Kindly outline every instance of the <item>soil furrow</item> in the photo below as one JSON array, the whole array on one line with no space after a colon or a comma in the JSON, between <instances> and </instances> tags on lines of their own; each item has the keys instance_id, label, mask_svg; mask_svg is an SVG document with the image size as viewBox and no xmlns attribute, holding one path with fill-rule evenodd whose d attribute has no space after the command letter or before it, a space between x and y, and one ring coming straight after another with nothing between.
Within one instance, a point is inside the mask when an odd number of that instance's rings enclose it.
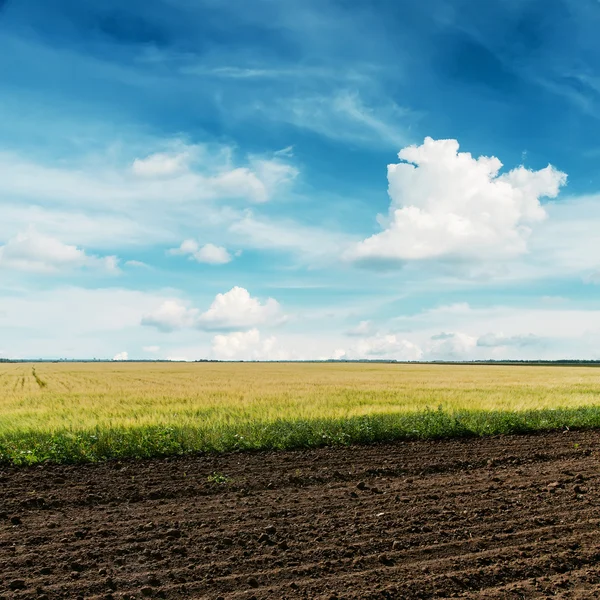
<instances>
[{"instance_id":1,"label":"soil furrow","mask_svg":"<svg viewBox=\"0 0 600 600\"><path fill-rule=\"evenodd\" d=\"M182 457L144 461L117 461L85 466L48 466L25 469L0 468L0 599L98 598L103 600L147 597L227 599L336 598L440 598L447 597L524 598L544 597L585 598L597 595L600 582L600 467L596 451L600 432L571 432L540 435L396 444L289 452L275 452Z\"/></svg>"}]
</instances>

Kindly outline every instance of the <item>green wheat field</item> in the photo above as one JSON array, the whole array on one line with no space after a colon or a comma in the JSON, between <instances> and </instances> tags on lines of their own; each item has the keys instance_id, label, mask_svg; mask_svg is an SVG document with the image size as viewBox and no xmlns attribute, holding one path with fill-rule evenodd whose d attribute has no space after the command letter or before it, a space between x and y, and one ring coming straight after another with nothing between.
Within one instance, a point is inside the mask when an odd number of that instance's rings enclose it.
<instances>
[{"instance_id":1,"label":"green wheat field","mask_svg":"<svg viewBox=\"0 0 600 600\"><path fill-rule=\"evenodd\" d=\"M344 363L0 363L0 463L22 465L44 462L85 462L116 458L164 456L183 453L297 448L416 439L520 433L551 429L600 426L600 368L554 366L426 365Z\"/></svg>"}]
</instances>

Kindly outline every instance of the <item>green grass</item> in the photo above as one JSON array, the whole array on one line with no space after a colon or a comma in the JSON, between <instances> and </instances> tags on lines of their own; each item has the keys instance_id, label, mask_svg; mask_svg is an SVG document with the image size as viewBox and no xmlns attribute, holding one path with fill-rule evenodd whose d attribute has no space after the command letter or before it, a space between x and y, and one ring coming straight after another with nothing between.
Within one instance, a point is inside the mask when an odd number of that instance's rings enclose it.
<instances>
[{"instance_id":1,"label":"green grass","mask_svg":"<svg viewBox=\"0 0 600 600\"><path fill-rule=\"evenodd\" d=\"M577 367L522 367L326 364L172 364L151 365L121 364L38 364L32 369L31 365L0 365L0 463L23 465L45 462L71 463L97 461L113 458L142 458L186 453L299 448L370 443L404 439L429 439L531 432L551 429L600 427L600 369Z\"/></svg>"}]
</instances>

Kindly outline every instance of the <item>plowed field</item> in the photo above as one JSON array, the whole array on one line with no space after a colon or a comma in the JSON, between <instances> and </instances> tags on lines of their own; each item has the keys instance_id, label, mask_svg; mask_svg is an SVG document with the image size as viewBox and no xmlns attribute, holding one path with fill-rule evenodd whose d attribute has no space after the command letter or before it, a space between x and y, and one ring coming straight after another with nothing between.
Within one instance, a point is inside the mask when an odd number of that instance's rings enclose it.
<instances>
[{"instance_id":1,"label":"plowed field","mask_svg":"<svg viewBox=\"0 0 600 600\"><path fill-rule=\"evenodd\" d=\"M322 449L306 451L183 457L166 460L115 462L83 466L44 466L0 470L0 596L4 598L205 598L209 599L358 598L589 598L600 597L600 517L598 432L569 432L538 435Z\"/></svg>"}]
</instances>

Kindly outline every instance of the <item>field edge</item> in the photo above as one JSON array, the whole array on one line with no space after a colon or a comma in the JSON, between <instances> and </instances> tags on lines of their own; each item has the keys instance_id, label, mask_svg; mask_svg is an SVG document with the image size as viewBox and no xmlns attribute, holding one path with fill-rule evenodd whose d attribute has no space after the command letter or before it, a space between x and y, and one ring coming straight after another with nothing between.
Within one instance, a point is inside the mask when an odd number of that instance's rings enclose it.
<instances>
[{"instance_id":1,"label":"field edge","mask_svg":"<svg viewBox=\"0 0 600 600\"><path fill-rule=\"evenodd\" d=\"M200 422L197 426L168 424L138 427L83 430L39 431L11 431L0 436L0 464L23 466L45 463L64 464L90 463L113 459L136 458L155 458L196 453L213 453L266 450L288 450L421 439L445 439L510 434L520 434L556 430L600 428L600 406L532 410L526 411L473 411L465 410L452 412L440 409L406 413L390 413L348 418L278 420L267 422L253 421L217 426Z\"/></svg>"}]
</instances>

